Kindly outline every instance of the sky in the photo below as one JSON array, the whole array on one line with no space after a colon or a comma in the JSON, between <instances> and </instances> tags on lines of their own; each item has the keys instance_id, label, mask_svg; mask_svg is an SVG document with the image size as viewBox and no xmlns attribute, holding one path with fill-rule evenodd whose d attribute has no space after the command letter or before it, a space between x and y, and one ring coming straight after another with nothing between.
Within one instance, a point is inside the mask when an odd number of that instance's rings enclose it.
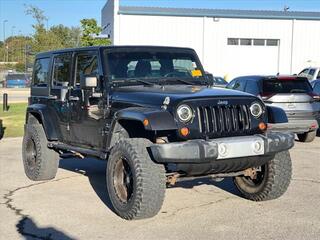
<instances>
[{"instance_id":1,"label":"sky","mask_svg":"<svg viewBox=\"0 0 320 240\"><path fill-rule=\"evenodd\" d=\"M32 24L34 23L32 17L25 14L25 5L31 5L36 6L44 11L45 14L48 18L48 26L63 24L67 26L79 26L79 21L84 18L95 18L100 24L100 13L102 8L106 2L106 0L0 0L0 40L3 40L3 30L5 29L5 37L22 34L25 35L29 35L33 33ZM200 8L233 9L273 10L282 10L285 6L289 6L291 11L315 11L320 12L320 0L120 0L120 5L133 6L146 6L169 7ZM9 20L5 24L5 28L3 24L4 20Z\"/></svg>"}]
</instances>

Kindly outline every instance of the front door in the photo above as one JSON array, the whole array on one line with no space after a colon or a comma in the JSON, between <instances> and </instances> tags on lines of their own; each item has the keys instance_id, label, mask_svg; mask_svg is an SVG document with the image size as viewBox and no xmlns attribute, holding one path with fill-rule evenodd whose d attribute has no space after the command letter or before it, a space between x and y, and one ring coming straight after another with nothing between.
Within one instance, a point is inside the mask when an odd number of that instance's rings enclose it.
<instances>
[{"instance_id":1,"label":"front door","mask_svg":"<svg viewBox=\"0 0 320 240\"><path fill-rule=\"evenodd\" d=\"M73 87L70 92L70 105L71 109L70 124L70 133L72 144L79 146L91 147L97 149L103 148L102 144L104 136L104 125L105 121L103 111L104 106L103 103L102 88L104 87L99 83L97 88L90 90L82 90L80 87L80 77L95 76L99 79L102 74L102 70L97 51L80 51L75 54L74 59L74 69L73 78L74 80Z\"/></svg>"}]
</instances>

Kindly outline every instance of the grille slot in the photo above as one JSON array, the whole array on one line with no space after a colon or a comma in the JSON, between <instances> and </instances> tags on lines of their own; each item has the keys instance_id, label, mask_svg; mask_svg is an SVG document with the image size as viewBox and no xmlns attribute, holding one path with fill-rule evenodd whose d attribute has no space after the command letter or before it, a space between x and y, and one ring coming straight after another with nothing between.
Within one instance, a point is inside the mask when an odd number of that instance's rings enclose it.
<instances>
[{"instance_id":1,"label":"grille slot","mask_svg":"<svg viewBox=\"0 0 320 240\"><path fill-rule=\"evenodd\" d=\"M222 135L234 132L245 131L250 129L250 119L248 106L244 105L230 105L226 106L201 106L197 108L198 117L199 123L199 131L202 133L208 134L212 133Z\"/></svg>"}]
</instances>

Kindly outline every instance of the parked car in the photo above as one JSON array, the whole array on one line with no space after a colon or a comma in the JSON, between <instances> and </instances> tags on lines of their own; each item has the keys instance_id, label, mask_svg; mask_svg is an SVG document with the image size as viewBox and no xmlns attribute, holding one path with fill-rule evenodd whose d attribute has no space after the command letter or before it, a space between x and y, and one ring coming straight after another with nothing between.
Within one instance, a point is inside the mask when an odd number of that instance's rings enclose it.
<instances>
[{"instance_id":1,"label":"parked car","mask_svg":"<svg viewBox=\"0 0 320 240\"><path fill-rule=\"evenodd\" d=\"M271 106L266 106L259 98L247 93L211 87L196 52L190 48L134 46L93 47L61 50L38 54L35 59L35 64L29 102L26 113L26 122L22 150L25 173L32 180L47 180L55 177L59 163L59 153L69 153L79 157L92 156L106 161L106 188L114 211L124 219L139 219L155 216L161 208L165 195L166 184L171 185L184 179L209 177L214 178L233 177L236 186L245 198L256 201L263 201L277 198L286 192L291 179L291 160L288 150L294 145L294 137L292 133L266 132L268 117L274 122L282 122L287 120L285 112Z\"/></svg>"},{"instance_id":2,"label":"parked car","mask_svg":"<svg viewBox=\"0 0 320 240\"><path fill-rule=\"evenodd\" d=\"M320 67L309 67L311 68L306 68L299 73L298 76L304 77L308 78L309 81L318 79L319 77L320 79Z\"/></svg>"},{"instance_id":3,"label":"parked car","mask_svg":"<svg viewBox=\"0 0 320 240\"><path fill-rule=\"evenodd\" d=\"M289 122L280 124L268 125L271 130L291 131L297 134L300 141L305 142L310 142L314 140L318 126L317 120L319 112L317 110L317 103L319 100L319 96L315 95L307 78L294 76L244 76L233 79L227 86L227 88L247 92L259 97L263 100L266 105L271 106L279 107L285 110Z\"/></svg>"},{"instance_id":4,"label":"parked car","mask_svg":"<svg viewBox=\"0 0 320 240\"><path fill-rule=\"evenodd\" d=\"M224 78L217 76L213 76L213 74L206 72L206 77L211 81L212 81L213 86L215 87L219 87L224 88L226 87L228 83Z\"/></svg>"},{"instance_id":5,"label":"parked car","mask_svg":"<svg viewBox=\"0 0 320 240\"><path fill-rule=\"evenodd\" d=\"M318 95L320 96L320 77L319 79L311 81L311 85L313 89L313 92Z\"/></svg>"},{"instance_id":6,"label":"parked car","mask_svg":"<svg viewBox=\"0 0 320 240\"><path fill-rule=\"evenodd\" d=\"M10 73L6 75L5 80L5 84L4 84L6 88L22 88L29 87L30 83L29 80L29 76L23 73Z\"/></svg>"},{"instance_id":7,"label":"parked car","mask_svg":"<svg viewBox=\"0 0 320 240\"><path fill-rule=\"evenodd\" d=\"M316 95L320 96L320 79L315 80L311 81L311 85L313 89L313 91ZM318 109L319 113L318 118L318 123L320 127L320 103L320 102L318 102ZM320 132L320 128L318 129L318 133Z\"/></svg>"}]
</instances>

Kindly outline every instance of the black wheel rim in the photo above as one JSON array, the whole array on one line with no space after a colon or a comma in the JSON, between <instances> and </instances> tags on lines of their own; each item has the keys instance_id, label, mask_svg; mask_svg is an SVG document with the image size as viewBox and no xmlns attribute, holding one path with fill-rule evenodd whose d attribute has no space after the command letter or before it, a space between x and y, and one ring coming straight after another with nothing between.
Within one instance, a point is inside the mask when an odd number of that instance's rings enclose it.
<instances>
[{"instance_id":1,"label":"black wheel rim","mask_svg":"<svg viewBox=\"0 0 320 240\"><path fill-rule=\"evenodd\" d=\"M123 157L120 157L117 161L115 165L114 172L113 181L115 192L117 197L120 201L121 203L125 204L129 202L133 194L133 179L132 172L131 168L127 159Z\"/></svg>"},{"instance_id":2,"label":"black wheel rim","mask_svg":"<svg viewBox=\"0 0 320 240\"><path fill-rule=\"evenodd\" d=\"M33 140L31 139L29 139L26 144L26 161L29 169L32 170L36 167L37 154L36 147L36 146Z\"/></svg>"},{"instance_id":3,"label":"black wheel rim","mask_svg":"<svg viewBox=\"0 0 320 240\"><path fill-rule=\"evenodd\" d=\"M262 165L264 166L261 166L261 171L257 171L257 174L256 178L252 178L248 176L244 176L243 179L246 184L252 187L257 187L261 185L265 182L266 170L266 165Z\"/></svg>"}]
</instances>

